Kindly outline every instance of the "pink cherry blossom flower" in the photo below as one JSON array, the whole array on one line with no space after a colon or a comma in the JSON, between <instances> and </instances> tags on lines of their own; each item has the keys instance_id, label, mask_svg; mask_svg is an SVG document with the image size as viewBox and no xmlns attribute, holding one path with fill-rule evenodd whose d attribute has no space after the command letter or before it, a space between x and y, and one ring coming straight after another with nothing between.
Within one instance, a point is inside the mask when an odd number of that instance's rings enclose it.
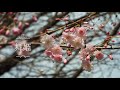
<instances>
[{"instance_id":1,"label":"pink cherry blossom flower","mask_svg":"<svg viewBox=\"0 0 120 90\"><path fill-rule=\"evenodd\" d=\"M6 35L8 36L10 33L10 31L8 29L5 34Z\"/></svg>"},{"instance_id":2,"label":"pink cherry blossom flower","mask_svg":"<svg viewBox=\"0 0 120 90\"><path fill-rule=\"evenodd\" d=\"M76 27L72 27L72 29L71 27L69 31L74 33L76 29L74 28Z\"/></svg>"},{"instance_id":3,"label":"pink cherry blossom flower","mask_svg":"<svg viewBox=\"0 0 120 90\"><path fill-rule=\"evenodd\" d=\"M82 49L80 53L80 59L83 60L90 60L91 55L93 55L96 49L97 48L93 47L93 45L88 44L87 43L86 48Z\"/></svg>"},{"instance_id":4,"label":"pink cherry blossom flower","mask_svg":"<svg viewBox=\"0 0 120 90\"><path fill-rule=\"evenodd\" d=\"M102 52L100 51L95 51L94 53L95 57L99 60L103 59L104 56Z\"/></svg>"},{"instance_id":5,"label":"pink cherry blossom flower","mask_svg":"<svg viewBox=\"0 0 120 90\"><path fill-rule=\"evenodd\" d=\"M54 46L54 39L51 35L47 35L47 34L41 37L41 43L46 49L51 48Z\"/></svg>"},{"instance_id":6,"label":"pink cherry blossom flower","mask_svg":"<svg viewBox=\"0 0 120 90\"><path fill-rule=\"evenodd\" d=\"M112 61L113 59L113 57L111 53L109 56L108 54L108 59L109 57Z\"/></svg>"},{"instance_id":7,"label":"pink cherry blossom flower","mask_svg":"<svg viewBox=\"0 0 120 90\"><path fill-rule=\"evenodd\" d=\"M67 61L64 57L63 61L65 65L67 62Z\"/></svg>"},{"instance_id":8,"label":"pink cherry blossom flower","mask_svg":"<svg viewBox=\"0 0 120 90\"><path fill-rule=\"evenodd\" d=\"M67 42L71 42L75 37L75 35L69 33L63 32L62 36Z\"/></svg>"},{"instance_id":9,"label":"pink cherry blossom flower","mask_svg":"<svg viewBox=\"0 0 120 90\"><path fill-rule=\"evenodd\" d=\"M57 55L53 55L53 59L57 61L57 62L61 62L62 60L62 55L56 54Z\"/></svg>"},{"instance_id":10,"label":"pink cherry blossom flower","mask_svg":"<svg viewBox=\"0 0 120 90\"><path fill-rule=\"evenodd\" d=\"M52 52L49 50L45 50L45 54L49 57L53 56L52 55Z\"/></svg>"},{"instance_id":11,"label":"pink cherry blossom flower","mask_svg":"<svg viewBox=\"0 0 120 90\"><path fill-rule=\"evenodd\" d=\"M77 37L75 38L71 41L71 45L76 49L83 48L84 46L84 41L81 39L83 38Z\"/></svg>"},{"instance_id":12,"label":"pink cherry blossom flower","mask_svg":"<svg viewBox=\"0 0 120 90\"><path fill-rule=\"evenodd\" d=\"M86 58L87 61L90 61L90 56L89 54Z\"/></svg>"},{"instance_id":13,"label":"pink cherry blossom flower","mask_svg":"<svg viewBox=\"0 0 120 90\"><path fill-rule=\"evenodd\" d=\"M84 70L89 71L91 71L92 67L91 63L89 62L91 61L83 60L82 62L82 66Z\"/></svg>"},{"instance_id":14,"label":"pink cherry blossom flower","mask_svg":"<svg viewBox=\"0 0 120 90\"><path fill-rule=\"evenodd\" d=\"M89 51L88 53L86 49L82 49L80 53L80 59L83 60L89 55Z\"/></svg>"},{"instance_id":15,"label":"pink cherry blossom flower","mask_svg":"<svg viewBox=\"0 0 120 90\"><path fill-rule=\"evenodd\" d=\"M14 35L18 35L22 32L21 31L19 28L15 27L12 29Z\"/></svg>"},{"instance_id":16,"label":"pink cherry blossom flower","mask_svg":"<svg viewBox=\"0 0 120 90\"><path fill-rule=\"evenodd\" d=\"M67 32L66 33L70 31L70 29L67 29L63 32Z\"/></svg>"},{"instance_id":17,"label":"pink cherry blossom flower","mask_svg":"<svg viewBox=\"0 0 120 90\"><path fill-rule=\"evenodd\" d=\"M78 35L80 37L85 37L86 35L86 29L83 27L77 27L76 30L76 35Z\"/></svg>"},{"instance_id":18,"label":"pink cherry blossom flower","mask_svg":"<svg viewBox=\"0 0 120 90\"><path fill-rule=\"evenodd\" d=\"M87 52L90 52L88 53L93 54L96 49L93 45L89 44L87 44L86 47Z\"/></svg>"},{"instance_id":19,"label":"pink cherry blossom flower","mask_svg":"<svg viewBox=\"0 0 120 90\"><path fill-rule=\"evenodd\" d=\"M55 55L56 54L60 54L61 56L62 52L62 48L58 45L54 45L54 46L51 51L53 51L51 52Z\"/></svg>"}]
</instances>

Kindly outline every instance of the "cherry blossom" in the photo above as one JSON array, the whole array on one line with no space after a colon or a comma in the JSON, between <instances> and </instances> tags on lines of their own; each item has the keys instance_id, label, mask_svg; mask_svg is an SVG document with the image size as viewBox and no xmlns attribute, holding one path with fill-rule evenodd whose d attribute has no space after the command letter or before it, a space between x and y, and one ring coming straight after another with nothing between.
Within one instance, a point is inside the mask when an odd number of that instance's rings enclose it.
<instances>
[{"instance_id":1,"label":"cherry blossom","mask_svg":"<svg viewBox=\"0 0 120 90\"><path fill-rule=\"evenodd\" d=\"M51 51L53 51L51 52L55 55L56 54L60 54L61 56L62 52L62 48L58 45L54 45L54 46Z\"/></svg>"},{"instance_id":2,"label":"cherry blossom","mask_svg":"<svg viewBox=\"0 0 120 90\"><path fill-rule=\"evenodd\" d=\"M85 37L86 35L86 29L83 27L77 27L76 30L76 35L78 35L80 37Z\"/></svg>"},{"instance_id":3,"label":"cherry blossom","mask_svg":"<svg viewBox=\"0 0 120 90\"><path fill-rule=\"evenodd\" d=\"M54 56L53 54L53 59L59 62L63 61L62 60L62 55L56 54Z\"/></svg>"},{"instance_id":4,"label":"cherry blossom","mask_svg":"<svg viewBox=\"0 0 120 90\"><path fill-rule=\"evenodd\" d=\"M5 34L6 35L8 36L10 34L10 30L7 30Z\"/></svg>"},{"instance_id":5,"label":"cherry blossom","mask_svg":"<svg viewBox=\"0 0 120 90\"><path fill-rule=\"evenodd\" d=\"M113 58L112 54L109 54L108 57L109 59L113 60Z\"/></svg>"},{"instance_id":6,"label":"cherry blossom","mask_svg":"<svg viewBox=\"0 0 120 90\"><path fill-rule=\"evenodd\" d=\"M82 62L82 66L84 70L89 71L91 71L92 67L91 63L89 62L91 61L83 60Z\"/></svg>"},{"instance_id":7,"label":"cherry blossom","mask_svg":"<svg viewBox=\"0 0 120 90\"><path fill-rule=\"evenodd\" d=\"M82 61L83 60L87 59L87 61L89 57L90 59L90 55L93 55L95 50L96 50L94 46L89 44L85 46L87 47L83 49L82 49L80 53L80 57Z\"/></svg>"},{"instance_id":8,"label":"cherry blossom","mask_svg":"<svg viewBox=\"0 0 120 90\"><path fill-rule=\"evenodd\" d=\"M102 52L97 50L97 51L94 52L95 57L99 60L103 59L104 56Z\"/></svg>"},{"instance_id":9,"label":"cherry blossom","mask_svg":"<svg viewBox=\"0 0 120 90\"><path fill-rule=\"evenodd\" d=\"M18 35L22 32L21 31L19 28L15 27L12 29L14 35Z\"/></svg>"},{"instance_id":10,"label":"cherry blossom","mask_svg":"<svg viewBox=\"0 0 120 90\"><path fill-rule=\"evenodd\" d=\"M49 57L53 56L52 55L52 52L49 50L45 50L45 54Z\"/></svg>"},{"instance_id":11,"label":"cherry blossom","mask_svg":"<svg viewBox=\"0 0 120 90\"><path fill-rule=\"evenodd\" d=\"M46 35L48 34L44 35L41 37L41 42L42 44L45 48L46 49L44 53L49 57L54 60L58 62L62 62L63 61L65 63L67 63L67 60L63 57L62 53L62 49L59 45L55 44L55 39L51 36L53 35Z\"/></svg>"},{"instance_id":12,"label":"cherry blossom","mask_svg":"<svg viewBox=\"0 0 120 90\"><path fill-rule=\"evenodd\" d=\"M77 37L75 38L71 41L71 45L76 49L83 48L84 46L84 41L81 39L83 38Z\"/></svg>"},{"instance_id":13,"label":"cherry blossom","mask_svg":"<svg viewBox=\"0 0 120 90\"><path fill-rule=\"evenodd\" d=\"M53 47L54 43L54 39L51 35L47 35L47 34L41 37L41 44L47 49Z\"/></svg>"},{"instance_id":14,"label":"cherry blossom","mask_svg":"<svg viewBox=\"0 0 120 90\"><path fill-rule=\"evenodd\" d=\"M67 42L71 42L75 37L75 35L69 33L63 32L62 36Z\"/></svg>"}]
</instances>

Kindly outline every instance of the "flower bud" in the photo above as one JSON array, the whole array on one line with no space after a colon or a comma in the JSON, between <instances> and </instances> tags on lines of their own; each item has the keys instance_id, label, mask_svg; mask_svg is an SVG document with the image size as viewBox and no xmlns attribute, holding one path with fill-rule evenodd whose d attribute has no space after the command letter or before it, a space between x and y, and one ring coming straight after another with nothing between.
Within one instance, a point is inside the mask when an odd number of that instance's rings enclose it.
<instances>
[{"instance_id":1,"label":"flower bud","mask_svg":"<svg viewBox=\"0 0 120 90\"><path fill-rule=\"evenodd\" d=\"M18 28L14 27L12 30L14 35L19 35L21 32L22 31Z\"/></svg>"},{"instance_id":2,"label":"flower bud","mask_svg":"<svg viewBox=\"0 0 120 90\"><path fill-rule=\"evenodd\" d=\"M99 60L103 59L104 56L102 52L100 51L95 51L94 53L96 58Z\"/></svg>"}]
</instances>

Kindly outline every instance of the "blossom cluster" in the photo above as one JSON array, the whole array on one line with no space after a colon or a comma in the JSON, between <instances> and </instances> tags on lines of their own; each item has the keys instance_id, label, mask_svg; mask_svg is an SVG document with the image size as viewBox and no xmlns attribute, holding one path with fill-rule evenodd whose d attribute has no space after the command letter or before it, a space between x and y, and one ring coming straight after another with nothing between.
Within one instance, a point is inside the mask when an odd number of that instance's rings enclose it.
<instances>
[{"instance_id":1,"label":"blossom cluster","mask_svg":"<svg viewBox=\"0 0 120 90\"><path fill-rule=\"evenodd\" d=\"M47 35L42 36L41 41L42 45L46 48L45 53L47 56L48 56L52 59L58 62L62 62L63 61L65 63L68 61L63 57L62 52L62 48L58 45L55 43L55 39L50 35L45 34Z\"/></svg>"},{"instance_id":2,"label":"blossom cluster","mask_svg":"<svg viewBox=\"0 0 120 90\"><path fill-rule=\"evenodd\" d=\"M67 43L69 44L67 45L72 45L70 46L74 47L74 49L84 48L85 45L84 42L86 38L86 29L83 27L72 27L74 28L66 29L62 34L62 39Z\"/></svg>"},{"instance_id":3,"label":"blossom cluster","mask_svg":"<svg viewBox=\"0 0 120 90\"><path fill-rule=\"evenodd\" d=\"M80 54L79 52L80 59L82 62L83 69L88 70L86 71L90 71L92 67L90 60L92 56L94 56L99 60L101 60L104 56L102 52L97 50L94 46L90 45L86 45L85 42L87 35L87 29L84 27L72 27L72 28L64 30L62 34L61 40L62 38L62 40L68 48L73 47L74 49L75 50L80 49ZM62 62L62 60L65 64L67 61L63 56L62 53L63 49L62 49L61 45L56 44L56 42L54 38L53 39L52 35L44 34L46 35L41 36L41 44L45 47L46 51L45 49L45 54L49 57L58 62Z\"/></svg>"},{"instance_id":4,"label":"blossom cluster","mask_svg":"<svg viewBox=\"0 0 120 90\"><path fill-rule=\"evenodd\" d=\"M95 58L99 60L103 59L104 55L101 51L98 51L93 45L89 45L89 44L85 47L87 48L82 49L80 52L80 60L82 60L82 65L83 69L88 70L86 71L90 71L92 67L91 62L90 61L92 57L97 57Z\"/></svg>"}]
</instances>

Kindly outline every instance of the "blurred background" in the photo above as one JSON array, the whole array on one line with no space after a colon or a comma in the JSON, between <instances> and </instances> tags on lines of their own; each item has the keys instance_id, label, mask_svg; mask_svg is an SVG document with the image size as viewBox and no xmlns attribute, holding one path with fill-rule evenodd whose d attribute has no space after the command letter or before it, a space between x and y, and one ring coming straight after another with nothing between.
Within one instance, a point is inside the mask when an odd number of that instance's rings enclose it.
<instances>
[{"instance_id":1,"label":"blurred background","mask_svg":"<svg viewBox=\"0 0 120 90\"><path fill-rule=\"evenodd\" d=\"M8 44L4 45L3 44L1 48L0 49L0 78L120 78L120 49L106 49L102 50L104 54L104 59L100 60L100 61L95 59L91 61L93 65L93 69L90 72L82 70L81 66L81 62L78 55L78 51L74 51L72 55L70 56L65 56L69 62L66 64L54 62L49 58L50 57L45 56L44 51L45 49L40 45L33 45L32 48L31 54L29 58L18 58L16 57L17 53L15 52L15 48L12 47ZM120 36L119 31L120 33L120 12L15 12L17 13L13 16L24 22L29 22L30 25L28 27L24 26L22 34L24 34L29 37L31 38L29 42L36 41L34 40L39 41L39 37L34 38L42 31L45 31L46 29L53 30L57 30L52 34L56 34L60 38L61 34L61 30L57 31L58 28L64 26L64 25L68 25L72 23L74 25L70 25L70 28L71 27L75 26L74 22L75 22L82 19L83 23L79 22L77 22L81 25L88 23L93 27L92 29L88 31L86 43L88 44L89 43L95 45L102 45L106 37L106 33L108 33L108 32L113 36ZM120 46L120 38L112 38L112 40L108 43L115 46ZM5 36L8 40L9 42L15 40L18 36L9 35L11 36ZM56 20L56 18L63 18L67 16L69 16L69 21L65 22ZM4 23L9 23L8 26L14 22L7 21L9 20L1 19L5 17L4 16L0 16L0 20ZM109 54L112 53L113 59L114 60L110 60L108 57L108 53ZM38 20L35 23L32 19L33 16L36 16ZM93 14L92 16L90 15ZM1 34L0 37L2 36Z\"/></svg>"}]
</instances>

